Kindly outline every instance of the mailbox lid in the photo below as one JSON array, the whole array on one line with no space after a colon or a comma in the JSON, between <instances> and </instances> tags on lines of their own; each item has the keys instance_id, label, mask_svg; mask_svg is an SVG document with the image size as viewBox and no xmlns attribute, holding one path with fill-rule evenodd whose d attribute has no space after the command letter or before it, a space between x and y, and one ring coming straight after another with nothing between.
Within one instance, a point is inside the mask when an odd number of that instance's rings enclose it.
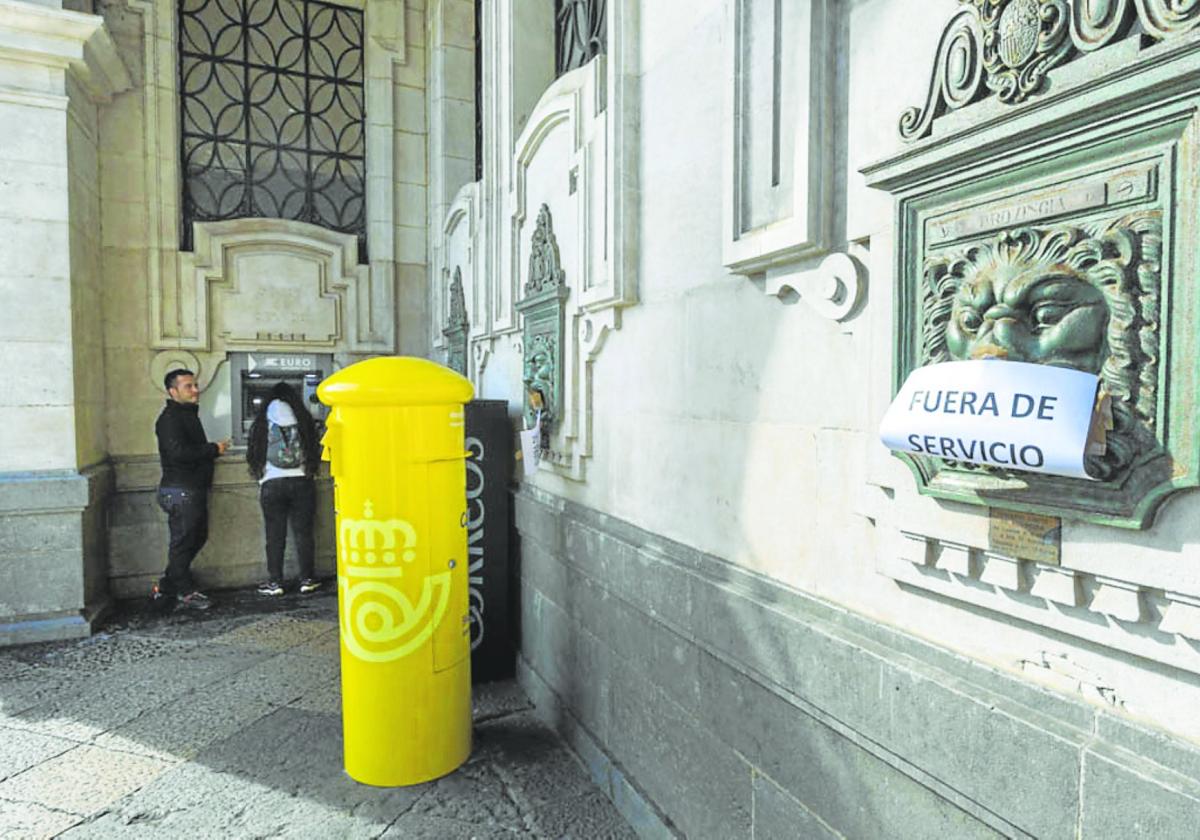
<instances>
[{"instance_id":1,"label":"mailbox lid","mask_svg":"<svg viewBox=\"0 0 1200 840\"><path fill-rule=\"evenodd\" d=\"M326 378L317 389L319 399L328 406L402 406L463 404L472 399L475 390L469 380L448 368L423 358L399 356L388 356L369 359L351 365Z\"/></svg>"}]
</instances>

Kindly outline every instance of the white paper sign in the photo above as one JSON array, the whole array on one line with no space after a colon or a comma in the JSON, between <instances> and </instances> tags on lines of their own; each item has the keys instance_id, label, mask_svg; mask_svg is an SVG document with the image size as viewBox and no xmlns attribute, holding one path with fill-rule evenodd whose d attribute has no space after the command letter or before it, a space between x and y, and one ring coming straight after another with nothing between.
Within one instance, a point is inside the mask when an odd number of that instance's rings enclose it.
<instances>
[{"instance_id":1,"label":"white paper sign","mask_svg":"<svg viewBox=\"0 0 1200 840\"><path fill-rule=\"evenodd\" d=\"M540 435L541 413L538 411L533 428L519 432L519 437L522 456L523 474L527 477L537 474L540 457Z\"/></svg>"},{"instance_id":2,"label":"white paper sign","mask_svg":"<svg viewBox=\"0 0 1200 840\"><path fill-rule=\"evenodd\" d=\"M915 370L908 378L886 414L880 428L881 440L889 449L984 465L1089 479L1083 463L1099 380L1096 375L1060 367L999 360L974 360L933 364Z\"/></svg>"}]
</instances>

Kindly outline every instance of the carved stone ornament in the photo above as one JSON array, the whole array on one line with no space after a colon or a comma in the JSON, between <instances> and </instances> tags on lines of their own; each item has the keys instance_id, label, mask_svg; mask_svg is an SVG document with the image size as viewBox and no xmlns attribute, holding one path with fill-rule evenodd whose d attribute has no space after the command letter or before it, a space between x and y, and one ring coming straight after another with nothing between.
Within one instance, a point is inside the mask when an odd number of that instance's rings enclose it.
<instances>
[{"instance_id":1,"label":"carved stone ornament","mask_svg":"<svg viewBox=\"0 0 1200 840\"><path fill-rule=\"evenodd\" d=\"M1109 432L1105 454L1086 457L1086 467L1092 478L1119 483L1133 467L1160 453L1155 434L1159 371L1162 229L1161 212L1148 210L1094 225L1015 228L1003 231L983 242L925 259L922 274L922 364L991 356L1023 362L1061 366L1097 374L1112 398L1114 428ZM1004 474L991 467L979 470ZM955 463L956 469L975 469Z\"/></svg>"},{"instance_id":2,"label":"carved stone ornament","mask_svg":"<svg viewBox=\"0 0 1200 840\"><path fill-rule=\"evenodd\" d=\"M549 449L551 436L561 415L563 387L563 340L565 321L565 303L569 293L561 266L558 246L554 235L549 207L543 203L539 210L531 244L528 276L524 285L525 297L515 305L523 317L523 359L524 413L527 427L532 427L540 410L542 427L542 449Z\"/></svg>"},{"instance_id":3,"label":"carved stone ornament","mask_svg":"<svg viewBox=\"0 0 1200 840\"><path fill-rule=\"evenodd\" d=\"M901 139L911 142L930 134L934 120L948 111L959 109L983 98L990 91L1003 103L1016 105L1043 90L1047 71L1087 53L1098 50L1132 34L1136 28L1157 41L1176 37L1200 25L1200 3L1195 0L960 0L964 7L947 23L939 42L925 106L907 108L898 122Z\"/></svg>"},{"instance_id":4,"label":"carved stone ornament","mask_svg":"<svg viewBox=\"0 0 1200 840\"><path fill-rule=\"evenodd\" d=\"M531 245L528 276L524 285L524 292L526 297L539 294L548 287L564 285L565 281L565 274L561 268L559 251L553 230L551 215L548 206L544 204L539 209Z\"/></svg>"},{"instance_id":5,"label":"carved stone ornament","mask_svg":"<svg viewBox=\"0 0 1200 840\"><path fill-rule=\"evenodd\" d=\"M447 343L447 366L463 376L467 376L467 358L469 323L466 307L461 268L456 266L449 290L449 312L445 328L442 331Z\"/></svg>"}]
</instances>

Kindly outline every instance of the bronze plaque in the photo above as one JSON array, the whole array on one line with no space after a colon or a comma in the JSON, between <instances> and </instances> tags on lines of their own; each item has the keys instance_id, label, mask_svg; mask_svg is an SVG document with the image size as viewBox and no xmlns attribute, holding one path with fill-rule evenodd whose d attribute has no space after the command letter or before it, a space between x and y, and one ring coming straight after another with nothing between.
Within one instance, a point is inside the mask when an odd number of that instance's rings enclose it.
<instances>
[{"instance_id":1,"label":"bronze plaque","mask_svg":"<svg viewBox=\"0 0 1200 840\"><path fill-rule=\"evenodd\" d=\"M1043 190L1022 194L964 211L926 220L927 242L933 246L1006 228L1065 215L1075 214L1102 207L1143 199L1154 194L1153 168L1143 163L1115 173L1111 172Z\"/></svg>"},{"instance_id":2,"label":"bronze plaque","mask_svg":"<svg viewBox=\"0 0 1200 840\"><path fill-rule=\"evenodd\" d=\"M1061 534L1061 519L1026 512L991 509L989 519L989 547L991 551L1020 559L1053 565L1060 564Z\"/></svg>"}]
</instances>

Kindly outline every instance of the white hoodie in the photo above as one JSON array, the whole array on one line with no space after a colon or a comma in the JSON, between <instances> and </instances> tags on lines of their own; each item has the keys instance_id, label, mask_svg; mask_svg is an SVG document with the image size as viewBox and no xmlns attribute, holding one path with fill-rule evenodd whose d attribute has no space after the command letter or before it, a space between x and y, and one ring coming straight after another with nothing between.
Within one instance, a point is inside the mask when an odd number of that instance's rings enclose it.
<instances>
[{"instance_id":1,"label":"white hoodie","mask_svg":"<svg viewBox=\"0 0 1200 840\"><path fill-rule=\"evenodd\" d=\"M287 403L280 400L272 400L267 409L267 417L268 421L282 427L297 425L297 419L292 409ZM282 468L272 465L269 460L265 462L264 473L260 480L260 484L276 478L305 476L304 464L294 468Z\"/></svg>"}]
</instances>

